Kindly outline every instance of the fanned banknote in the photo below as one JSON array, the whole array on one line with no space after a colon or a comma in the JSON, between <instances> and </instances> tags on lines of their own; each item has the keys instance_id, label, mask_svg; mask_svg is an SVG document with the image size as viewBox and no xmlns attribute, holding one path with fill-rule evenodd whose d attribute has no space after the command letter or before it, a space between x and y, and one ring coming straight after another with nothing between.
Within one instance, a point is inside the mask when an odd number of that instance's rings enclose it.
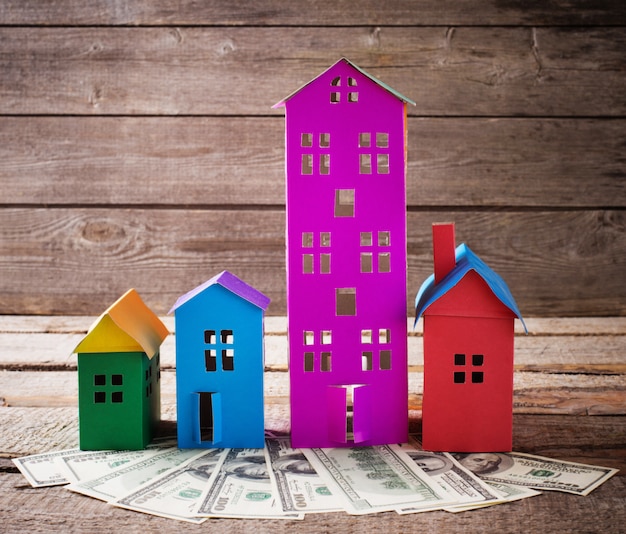
<instances>
[{"instance_id":1,"label":"fanned banknote","mask_svg":"<svg viewBox=\"0 0 626 534\"><path fill-rule=\"evenodd\" d=\"M77 449L69 449L65 450L31 455L13 459L12 461L23 475L33 487L41 487L67 484L70 482L70 478L62 461L63 456L82 454L84 452Z\"/></svg>"},{"instance_id":2,"label":"fanned banknote","mask_svg":"<svg viewBox=\"0 0 626 534\"><path fill-rule=\"evenodd\" d=\"M315 449L301 449L320 476L324 478L330 489L348 513L357 515L374 513L418 506L424 510L437 509L451 502L441 489L407 456L401 450L395 450L388 446Z\"/></svg>"},{"instance_id":3,"label":"fanned banknote","mask_svg":"<svg viewBox=\"0 0 626 534\"><path fill-rule=\"evenodd\" d=\"M301 450L291 448L290 441L288 437L266 439L266 452L271 469L269 473L282 508L284 512L315 513L341 511L344 510L331 493L326 483L316 472Z\"/></svg>"},{"instance_id":4,"label":"fanned banknote","mask_svg":"<svg viewBox=\"0 0 626 534\"><path fill-rule=\"evenodd\" d=\"M117 469L100 476L68 485L69 490L105 501L114 500L165 472L170 470L193 458L202 454L203 450L195 449L183 449L172 448L159 451L153 455L124 465Z\"/></svg>"},{"instance_id":5,"label":"fanned banknote","mask_svg":"<svg viewBox=\"0 0 626 534\"><path fill-rule=\"evenodd\" d=\"M483 505L501 502L502 496L496 491L471 472L463 467L448 453L423 451L418 443L411 443L396 446L407 454L417 465L441 487L449 498L454 501L455 505L461 505L478 504ZM422 511L419 507L407 507L397 511L401 514L412 513ZM445 505L447 509L451 505Z\"/></svg>"},{"instance_id":6,"label":"fanned banknote","mask_svg":"<svg viewBox=\"0 0 626 534\"><path fill-rule=\"evenodd\" d=\"M216 476L205 490L195 511L198 516L209 517L288 519L303 519L304 514L283 512L282 508L279 503L271 482L264 449L230 449L220 465Z\"/></svg>"},{"instance_id":7,"label":"fanned banknote","mask_svg":"<svg viewBox=\"0 0 626 534\"><path fill-rule=\"evenodd\" d=\"M139 512L197 524L204 522L205 518L195 517L194 511L205 488L210 485L217 473L224 456L228 449L206 449L198 455L197 454L183 463L149 480L132 491L113 500L109 504Z\"/></svg>"},{"instance_id":8,"label":"fanned banknote","mask_svg":"<svg viewBox=\"0 0 626 534\"><path fill-rule=\"evenodd\" d=\"M453 454L460 463L486 481L527 487L540 490L552 490L566 492L581 495L587 495L619 471L617 469L556 460L539 456L514 452L508 453L489 453Z\"/></svg>"}]
</instances>

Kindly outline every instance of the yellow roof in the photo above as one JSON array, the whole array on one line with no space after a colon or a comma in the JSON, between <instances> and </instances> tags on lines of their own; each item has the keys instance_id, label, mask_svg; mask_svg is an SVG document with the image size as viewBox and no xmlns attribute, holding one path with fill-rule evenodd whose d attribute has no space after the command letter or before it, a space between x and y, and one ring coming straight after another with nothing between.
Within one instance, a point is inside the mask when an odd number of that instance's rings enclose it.
<instances>
[{"instance_id":1,"label":"yellow roof","mask_svg":"<svg viewBox=\"0 0 626 534\"><path fill-rule=\"evenodd\" d=\"M104 312L94 323L90 328L87 334L74 350L74 353L131 352L145 352L150 359L157 353L162 342L169 333L166 327L154 313L148 308L135 290L130 289Z\"/></svg>"}]
</instances>

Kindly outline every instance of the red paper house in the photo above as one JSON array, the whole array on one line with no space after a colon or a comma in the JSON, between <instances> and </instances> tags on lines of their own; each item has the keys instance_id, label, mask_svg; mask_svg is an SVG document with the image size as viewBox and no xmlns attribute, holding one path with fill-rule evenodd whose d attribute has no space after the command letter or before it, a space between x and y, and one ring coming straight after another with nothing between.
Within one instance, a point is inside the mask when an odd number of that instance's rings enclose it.
<instances>
[{"instance_id":1,"label":"red paper house","mask_svg":"<svg viewBox=\"0 0 626 534\"><path fill-rule=\"evenodd\" d=\"M434 274L424 282L416 298L416 322L423 315L424 369L423 417L423 446L425 450L468 452L510 451L512 446L512 422L514 323L516 317L523 320L506 283L464 244L455 248L454 224L434 224L433 228Z\"/></svg>"}]
</instances>

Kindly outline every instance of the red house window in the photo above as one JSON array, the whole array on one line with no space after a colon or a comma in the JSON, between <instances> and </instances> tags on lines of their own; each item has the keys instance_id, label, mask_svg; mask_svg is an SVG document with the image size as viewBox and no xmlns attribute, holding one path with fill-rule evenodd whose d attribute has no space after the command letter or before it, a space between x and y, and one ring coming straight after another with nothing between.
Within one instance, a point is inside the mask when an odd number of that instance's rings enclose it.
<instances>
[{"instance_id":1,"label":"red house window","mask_svg":"<svg viewBox=\"0 0 626 534\"><path fill-rule=\"evenodd\" d=\"M453 382L456 384L463 384L467 382L467 376L469 373L471 383L479 384L484 382L484 373L482 370L478 370L475 368L482 368L484 361L484 354L475 354L471 355L471 362L467 362L466 354L456 353L454 356L454 365L455 369L453 375Z\"/></svg>"}]
</instances>

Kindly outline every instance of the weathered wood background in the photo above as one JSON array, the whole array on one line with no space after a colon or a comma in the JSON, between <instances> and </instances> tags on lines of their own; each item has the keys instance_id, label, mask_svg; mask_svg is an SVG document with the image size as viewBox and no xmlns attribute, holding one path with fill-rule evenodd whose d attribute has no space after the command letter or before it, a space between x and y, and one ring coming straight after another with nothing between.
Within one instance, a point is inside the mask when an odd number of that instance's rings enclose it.
<instances>
[{"instance_id":1,"label":"weathered wood background","mask_svg":"<svg viewBox=\"0 0 626 534\"><path fill-rule=\"evenodd\" d=\"M164 314L180 294L227 268L272 297L269 314L285 315L283 115L270 107L344 55L418 103L409 109L408 196L409 249L407 312L420 285L431 271L430 223L434 221L456 220L458 241L465 241L507 280L525 316L626 316L626 4L621 0L529 2L514 0L330 1L138 1L0 0L0 314L98 314L130 287L135 287L156 313Z\"/></svg>"}]
</instances>

